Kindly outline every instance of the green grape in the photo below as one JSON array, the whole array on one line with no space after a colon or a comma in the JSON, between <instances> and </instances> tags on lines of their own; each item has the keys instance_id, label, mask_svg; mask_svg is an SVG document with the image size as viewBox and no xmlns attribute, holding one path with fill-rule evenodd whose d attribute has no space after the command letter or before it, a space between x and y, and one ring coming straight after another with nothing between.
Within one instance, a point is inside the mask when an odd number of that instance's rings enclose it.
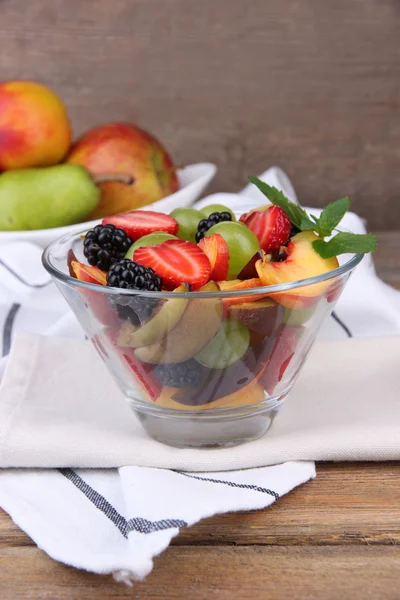
<instances>
[{"instance_id":1,"label":"green grape","mask_svg":"<svg viewBox=\"0 0 400 600\"><path fill-rule=\"evenodd\" d=\"M258 239L252 231L242 223L238 222L220 222L210 228L205 236L210 236L215 233L219 234L224 238L228 245L230 257L229 262L228 280L235 279L240 272L250 260L260 249L260 245Z\"/></svg>"},{"instance_id":2,"label":"green grape","mask_svg":"<svg viewBox=\"0 0 400 600\"><path fill-rule=\"evenodd\" d=\"M305 323L310 319L315 312L315 306L310 308L299 309L293 308L295 309L286 308L283 317L284 322L288 325L297 326L303 325Z\"/></svg>"},{"instance_id":3,"label":"green grape","mask_svg":"<svg viewBox=\"0 0 400 600\"><path fill-rule=\"evenodd\" d=\"M195 237L197 230L198 224L200 220L204 219L204 214L200 211L193 208L176 208L169 214L179 223L179 228L177 234L178 238L182 239L187 241L196 242Z\"/></svg>"},{"instance_id":4,"label":"green grape","mask_svg":"<svg viewBox=\"0 0 400 600\"><path fill-rule=\"evenodd\" d=\"M133 260L133 255L136 250L140 247L145 246L152 246L163 243L165 241L171 239L177 239L177 237L167 233L163 231L154 232L141 237L135 242L131 245L124 257Z\"/></svg>"},{"instance_id":5,"label":"green grape","mask_svg":"<svg viewBox=\"0 0 400 600\"><path fill-rule=\"evenodd\" d=\"M205 216L200 217L203 218L207 217L214 212L226 212L230 213L232 217L232 221L236 221L236 217L231 209L221 204L211 204L206 206L201 209L201 213Z\"/></svg>"},{"instance_id":6,"label":"green grape","mask_svg":"<svg viewBox=\"0 0 400 600\"><path fill-rule=\"evenodd\" d=\"M195 357L198 362L209 368L223 369L239 360L246 352L249 346L250 336L249 330L238 320L231 318L222 321L220 328L217 333Z\"/></svg>"}]
</instances>

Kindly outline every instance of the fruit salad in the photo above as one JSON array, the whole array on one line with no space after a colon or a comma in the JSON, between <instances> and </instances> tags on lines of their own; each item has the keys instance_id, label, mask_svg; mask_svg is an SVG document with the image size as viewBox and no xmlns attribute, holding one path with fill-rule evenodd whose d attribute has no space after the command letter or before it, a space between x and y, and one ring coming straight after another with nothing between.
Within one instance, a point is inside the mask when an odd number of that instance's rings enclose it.
<instances>
[{"instance_id":1,"label":"fruit salad","mask_svg":"<svg viewBox=\"0 0 400 600\"><path fill-rule=\"evenodd\" d=\"M348 274L330 273L339 267L338 253L372 251L376 245L373 236L334 232L349 206L348 198L343 198L327 206L319 217L309 216L303 208L288 201L281 192L256 179L250 178L267 196L269 204L236 217L227 206L211 205L199 210L192 208L175 209L170 215L145 210L128 212L106 218L83 237L83 252L86 262L80 262L71 250L68 256L69 273L75 278L109 289L109 293L99 294L88 288L84 290L87 305L100 323L104 334L145 400L155 406L184 411L220 409L270 402L273 407L287 395L315 337L316 329L333 307L341 292Z\"/></svg>"}]
</instances>

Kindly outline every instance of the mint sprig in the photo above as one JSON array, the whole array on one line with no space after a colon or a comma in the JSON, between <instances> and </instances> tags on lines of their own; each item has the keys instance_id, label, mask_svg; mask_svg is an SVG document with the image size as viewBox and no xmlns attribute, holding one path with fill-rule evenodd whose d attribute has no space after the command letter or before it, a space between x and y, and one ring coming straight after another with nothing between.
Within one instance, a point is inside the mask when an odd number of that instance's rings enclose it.
<instances>
[{"instance_id":1,"label":"mint sprig","mask_svg":"<svg viewBox=\"0 0 400 600\"><path fill-rule=\"evenodd\" d=\"M339 232L327 242L323 238L332 236L332 233L339 224L350 207L350 199L346 196L327 205L318 218L313 215L309 216L304 209L287 199L283 192L253 176L249 176L249 181L255 185L268 199L271 203L281 208L286 213L293 225L302 231L314 231L321 239L313 242L314 249L322 258L327 259L345 253L368 253L376 250L377 244L376 238L371 234L356 234L344 232Z\"/></svg>"},{"instance_id":2,"label":"mint sprig","mask_svg":"<svg viewBox=\"0 0 400 600\"><path fill-rule=\"evenodd\" d=\"M259 179L257 177L249 176L248 179L251 183L255 184L262 193L269 199L271 203L280 207L287 215L293 224L300 229L300 227L302 220L308 217L306 211L296 204L287 199L283 192L272 186L270 186Z\"/></svg>"},{"instance_id":3,"label":"mint sprig","mask_svg":"<svg viewBox=\"0 0 400 600\"><path fill-rule=\"evenodd\" d=\"M375 236L368 234L355 234L344 232L340 232L329 241L317 240L312 243L314 248L322 258L330 258L337 255L345 253L361 253L372 252L376 250L377 244Z\"/></svg>"},{"instance_id":4,"label":"mint sprig","mask_svg":"<svg viewBox=\"0 0 400 600\"><path fill-rule=\"evenodd\" d=\"M317 225L317 233L322 237L330 236L334 230L339 224L350 207L350 201L347 196L329 204L325 207L316 223Z\"/></svg>"}]
</instances>

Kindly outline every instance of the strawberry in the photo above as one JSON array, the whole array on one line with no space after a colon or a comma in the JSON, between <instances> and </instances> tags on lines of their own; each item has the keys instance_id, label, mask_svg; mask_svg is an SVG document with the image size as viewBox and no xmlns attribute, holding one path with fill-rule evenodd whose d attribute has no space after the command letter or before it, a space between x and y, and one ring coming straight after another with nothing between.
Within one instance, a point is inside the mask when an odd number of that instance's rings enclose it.
<instances>
[{"instance_id":1,"label":"strawberry","mask_svg":"<svg viewBox=\"0 0 400 600\"><path fill-rule=\"evenodd\" d=\"M294 355L297 344L305 328L293 326L283 325L276 331L275 341L269 361L264 371L261 376L260 381L261 385L272 395L276 386L282 379L286 370Z\"/></svg>"},{"instance_id":2,"label":"strawberry","mask_svg":"<svg viewBox=\"0 0 400 600\"><path fill-rule=\"evenodd\" d=\"M151 267L162 280L165 287L169 289L173 289L184 282L191 285L193 289L199 288L209 281L211 269L210 262L206 255L199 246L191 242L177 239L178 240L168 240L155 246L147 246L139 247L135 252L135 262L147 267Z\"/></svg>"},{"instance_id":3,"label":"strawberry","mask_svg":"<svg viewBox=\"0 0 400 600\"><path fill-rule=\"evenodd\" d=\"M211 268L210 279L216 281L226 280L229 268L229 259L230 257L228 245L224 239L220 234L214 234L200 240L199 245L208 258L210 263Z\"/></svg>"},{"instance_id":4,"label":"strawberry","mask_svg":"<svg viewBox=\"0 0 400 600\"><path fill-rule=\"evenodd\" d=\"M126 366L132 375L135 383L141 389L155 402L161 393L161 386L153 371L154 365L142 362L134 354L134 350L131 348L120 347L117 345L117 341L119 333L119 328L115 327L110 327L106 330L106 334L112 343L115 351L118 355L120 359Z\"/></svg>"},{"instance_id":5,"label":"strawberry","mask_svg":"<svg viewBox=\"0 0 400 600\"><path fill-rule=\"evenodd\" d=\"M343 290L344 286L344 282L340 279L336 279L331 285L328 289L327 295L326 295L328 303L333 303L337 301L341 294Z\"/></svg>"},{"instance_id":6,"label":"strawberry","mask_svg":"<svg viewBox=\"0 0 400 600\"><path fill-rule=\"evenodd\" d=\"M257 237L260 243L260 246L266 253L277 252L282 245L286 244L290 236L291 224L290 220L284 211L279 206L271 206L264 211L254 211L247 216L242 215L245 219L244 223Z\"/></svg>"},{"instance_id":7,"label":"strawberry","mask_svg":"<svg viewBox=\"0 0 400 600\"><path fill-rule=\"evenodd\" d=\"M112 224L116 227L123 229L128 236L134 241L145 235L158 231L166 232L172 235L176 234L178 230L178 224L176 220L170 216L165 214L153 211L148 211L134 210L128 212L104 218L102 222L103 225Z\"/></svg>"}]
</instances>

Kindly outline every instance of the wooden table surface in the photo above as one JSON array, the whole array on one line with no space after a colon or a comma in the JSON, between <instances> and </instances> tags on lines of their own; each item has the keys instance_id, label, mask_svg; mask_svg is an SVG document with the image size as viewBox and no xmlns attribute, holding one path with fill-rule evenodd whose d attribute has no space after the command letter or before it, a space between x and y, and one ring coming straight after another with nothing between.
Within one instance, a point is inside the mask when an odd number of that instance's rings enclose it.
<instances>
[{"instance_id":1,"label":"wooden table surface","mask_svg":"<svg viewBox=\"0 0 400 600\"><path fill-rule=\"evenodd\" d=\"M400 596L400 463L319 463L317 467L317 478L296 489L265 510L216 516L183 531L170 548L156 559L153 571L145 580L131 588L115 583L111 577L102 577L67 567L50 559L21 531L16 527L5 513L0 512L0 600L39 599L64 600L103 600L128 598L152 600L207 600L214 598L225 600L278 600L289 599L356 600L371 598L375 600L398 600ZM400 288L400 232L379 233L380 245L376 257L377 270L386 281Z\"/></svg>"}]
</instances>

